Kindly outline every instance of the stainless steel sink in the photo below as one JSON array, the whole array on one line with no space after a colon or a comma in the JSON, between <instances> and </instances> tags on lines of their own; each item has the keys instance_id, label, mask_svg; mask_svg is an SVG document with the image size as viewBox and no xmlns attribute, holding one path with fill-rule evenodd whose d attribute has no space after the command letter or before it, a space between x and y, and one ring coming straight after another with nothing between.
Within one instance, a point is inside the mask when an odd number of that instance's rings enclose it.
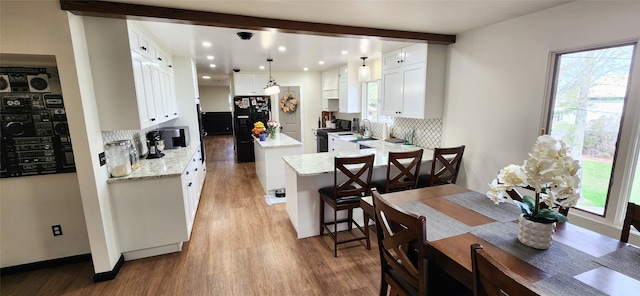
<instances>
[{"instance_id":1,"label":"stainless steel sink","mask_svg":"<svg viewBox=\"0 0 640 296\"><path fill-rule=\"evenodd\" d=\"M354 142L354 143L362 141L376 140L376 139L372 137L368 137L366 138L362 138L358 139L350 140L350 142Z\"/></svg>"}]
</instances>

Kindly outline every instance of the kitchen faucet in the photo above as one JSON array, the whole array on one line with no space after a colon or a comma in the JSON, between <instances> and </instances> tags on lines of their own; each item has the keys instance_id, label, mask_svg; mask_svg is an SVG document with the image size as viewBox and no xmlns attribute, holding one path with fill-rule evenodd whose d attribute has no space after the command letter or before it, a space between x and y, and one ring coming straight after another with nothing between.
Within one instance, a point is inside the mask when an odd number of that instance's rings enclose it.
<instances>
[{"instance_id":1,"label":"kitchen faucet","mask_svg":"<svg viewBox=\"0 0 640 296\"><path fill-rule=\"evenodd\" d=\"M366 119L364 119L363 121L362 119L363 125L363 136L366 137L370 137L371 135L370 128L371 130L371 124L370 120ZM367 124L368 121L368 126Z\"/></svg>"}]
</instances>

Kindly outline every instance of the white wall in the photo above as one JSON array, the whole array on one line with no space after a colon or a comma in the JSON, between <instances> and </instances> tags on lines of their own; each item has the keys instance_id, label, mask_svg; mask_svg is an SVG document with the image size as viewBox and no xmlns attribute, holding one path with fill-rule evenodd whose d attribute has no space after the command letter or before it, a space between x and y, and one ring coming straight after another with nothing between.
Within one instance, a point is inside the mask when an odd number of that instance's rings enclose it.
<instances>
[{"instance_id":1,"label":"white wall","mask_svg":"<svg viewBox=\"0 0 640 296\"><path fill-rule=\"evenodd\" d=\"M322 106L321 97L321 72L274 72L272 75L279 85L300 86L299 108L297 112L301 112L301 136L303 145L304 153L316 153L316 147L314 144L315 137L311 131L311 128L317 128L317 123L318 119L321 115ZM272 97L272 112L274 118L279 121L277 117L279 105L277 104L284 94L284 90L281 89L281 93Z\"/></svg>"},{"instance_id":2,"label":"white wall","mask_svg":"<svg viewBox=\"0 0 640 296\"><path fill-rule=\"evenodd\" d=\"M231 105L229 100L231 93L229 86L199 86L198 89L199 89L201 106L203 112L232 112Z\"/></svg>"},{"instance_id":3,"label":"white wall","mask_svg":"<svg viewBox=\"0 0 640 296\"><path fill-rule=\"evenodd\" d=\"M2 228L2 266L20 264L91 252L95 272L110 271L120 256L113 232L106 181L107 172L105 167L99 167L97 155L103 148L97 110L92 94L91 76L84 64L88 59L86 49L72 44L72 36L77 37L83 34L81 20L62 11L57 1L1 1L0 52L5 53L55 55L57 61L78 175L29 177L14 179L3 179L0 184L2 192L3 225L17 225L16 220L4 221L5 217L19 216L30 223L7 233ZM61 223L64 235L51 244L51 221L68 221ZM6 241L23 239L46 247L40 248L33 247L19 248L14 245L6 245ZM47 211L39 211L47 202L44 192L50 194L49 201L56 198L58 205L51 205ZM23 198L19 205L6 196L13 196ZM38 226L36 234L29 227ZM87 245L87 234L89 242L90 250ZM72 180L72 176L77 176L77 180ZM5 211L12 214L5 216Z\"/></svg>"},{"instance_id":4,"label":"white wall","mask_svg":"<svg viewBox=\"0 0 640 296\"><path fill-rule=\"evenodd\" d=\"M579 1L457 35L457 42L449 47L448 77L443 134L443 146L466 145L463 161L463 170L459 179L459 184L480 192L487 192L488 184L502 167L512 163L519 164L523 162L540 132L548 79L550 52L623 40L640 38L640 3L627 1Z\"/></svg>"}]
</instances>

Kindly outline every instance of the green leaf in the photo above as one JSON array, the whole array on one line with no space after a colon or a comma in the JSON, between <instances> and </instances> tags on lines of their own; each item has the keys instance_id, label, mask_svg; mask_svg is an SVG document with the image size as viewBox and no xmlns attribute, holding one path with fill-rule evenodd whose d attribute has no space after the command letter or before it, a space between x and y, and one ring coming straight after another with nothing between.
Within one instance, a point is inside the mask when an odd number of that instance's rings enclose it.
<instances>
[{"instance_id":1,"label":"green leaf","mask_svg":"<svg viewBox=\"0 0 640 296\"><path fill-rule=\"evenodd\" d=\"M521 212L527 216L532 216L532 213L531 208L529 205L529 204L515 200L514 201L516 204L521 210Z\"/></svg>"},{"instance_id":2,"label":"green leaf","mask_svg":"<svg viewBox=\"0 0 640 296\"><path fill-rule=\"evenodd\" d=\"M526 203L531 210L535 209L536 202L535 201L532 197L528 196L523 196L523 202Z\"/></svg>"},{"instance_id":3,"label":"green leaf","mask_svg":"<svg viewBox=\"0 0 640 296\"><path fill-rule=\"evenodd\" d=\"M548 209L540 209L538 214L530 216L530 220L541 223L545 223L547 224L557 222L564 222L568 221L567 217L555 211Z\"/></svg>"}]
</instances>

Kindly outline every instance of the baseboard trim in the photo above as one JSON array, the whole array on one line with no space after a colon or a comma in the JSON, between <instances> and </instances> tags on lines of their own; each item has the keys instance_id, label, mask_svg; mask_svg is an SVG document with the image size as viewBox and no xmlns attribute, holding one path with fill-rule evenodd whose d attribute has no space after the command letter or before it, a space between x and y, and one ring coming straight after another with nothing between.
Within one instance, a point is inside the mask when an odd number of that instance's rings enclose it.
<instances>
[{"instance_id":1,"label":"baseboard trim","mask_svg":"<svg viewBox=\"0 0 640 296\"><path fill-rule=\"evenodd\" d=\"M124 263L124 257L122 254L114 267L111 271L103 272L94 274L93 281L94 279L94 283L107 281L110 280L115 279L120 269Z\"/></svg>"},{"instance_id":2,"label":"baseboard trim","mask_svg":"<svg viewBox=\"0 0 640 296\"><path fill-rule=\"evenodd\" d=\"M0 275L2 276L20 273L53 267L83 262L91 261L91 253L86 253L88 254L83 254L60 258L30 263L7 267L0 268Z\"/></svg>"}]
</instances>

